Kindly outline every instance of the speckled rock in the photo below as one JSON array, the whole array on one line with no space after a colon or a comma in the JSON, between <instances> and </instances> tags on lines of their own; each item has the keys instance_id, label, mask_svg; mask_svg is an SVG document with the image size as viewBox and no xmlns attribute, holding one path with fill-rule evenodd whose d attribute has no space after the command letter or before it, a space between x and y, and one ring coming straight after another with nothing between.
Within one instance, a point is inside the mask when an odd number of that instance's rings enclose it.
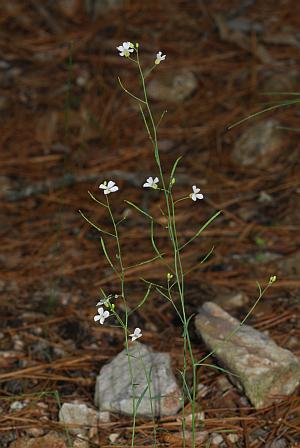
<instances>
[{"instance_id":1,"label":"speckled rock","mask_svg":"<svg viewBox=\"0 0 300 448\"><path fill-rule=\"evenodd\" d=\"M257 122L245 130L235 143L231 158L237 163L244 166L253 165L257 165L257 167L266 167L271 163L278 154L280 150L284 148L283 144L283 140L281 132L278 128L279 124L276 120L272 119Z\"/></svg>"},{"instance_id":2,"label":"speckled rock","mask_svg":"<svg viewBox=\"0 0 300 448\"><path fill-rule=\"evenodd\" d=\"M231 380L235 383L242 386L251 403L258 409L269 405L276 401L275 397L292 394L300 382L300 359L291 352L280 347L267 336L247 325L243 325L238 331L227 340L224 339L239 326L239 321L234 318L213 302L205 302L201 308L195 320L196 329L211 351L215 349L215 355L223 366L236 376L231 376Z\"/></svg>"},{"instance_id":3,"label":"speckled rock","mask_svg":"<svg viewBox=\"0 0 300 448\"><path fill-rule=\"evenodd\" d=\"M300 79L300 75L298 71L294 69L288 70L284 69L286 70L279 72L272 72L268 74L266 78L263 82L262 85L259 89L260 92L266 92L270 93L281 92L291 92L296 91L299 85ZM285 98L284 96L280 99Z\"/></svg>"},{"instance_id":4,"label":"speckled rock","mask_svg":"<svg viewBox=\"0 0 300 448\"><path fill-rule=\"evenodd\" d=\"M54 432L49 432L48 434L42 437L35 438L23 437L18 439L10 444L9 448L67 448L67 445L64 440L62 436Z\"/></svg>"},{"instance_id":5,"label":"speckled rock","mask_svg":"<svg viewBox=\"0 0 300 448\"><path fill-rule=\"evenodd\" d=\"M299 279L300 275L300 251L298 251L278 261L278 265L279 269L283 272L283 276L288 276L286 277L292 278Z\"/></svg>"},{"instance_id":6,"label":"speckled rock","mask_svg":"<svg viewBox=\"0 0 300 448\"><path fill-rule=\"evenodd\" d=\"M180 395L181 397L181 391L172 372L170 355L166 353L161 353L155 352L147 346L136 341L129 347L129 353L132 365L133 381L135 385L136 406L139 398L143 395L141 400L137 409L137 415L147 417L152 417L151 403L148 390L145 392L147 385L145 370L149 375L151 372L151 392L153 411L156 416L164 416L176 414L181 406ZM102 411L108 411L122 413L132 416L132 392L131 379L126 350L122 350L110 363L102 367L96 383L95 398L95 404Z\"/></svg>"},{"instance_id":7,"label":"speckled rock","mask_svg":"<svg viewBox=\"0 0 300 448\"><path fill-rule=\"evenodd\" d=\"M148 86L148 94L150 98L161 101L166 102L181 102L190 97L197 88L198 84L196 76L191 72L185 69L181 70L168 72L162 74L158 74L157 77L153 78L150 82Z\"/></svg>"},{"instance_id":8,"label":"speckled rock","mask_svg":"<svg viewBox=\"0 0 300 448\"><path fill-rule=\"evenodd\" d=\"M124 4L124 0L85 0L87 13L88 12L92 17L96 18L99 16L109 12L114 9L120 7Z\"/></svg>"}]
</instances>

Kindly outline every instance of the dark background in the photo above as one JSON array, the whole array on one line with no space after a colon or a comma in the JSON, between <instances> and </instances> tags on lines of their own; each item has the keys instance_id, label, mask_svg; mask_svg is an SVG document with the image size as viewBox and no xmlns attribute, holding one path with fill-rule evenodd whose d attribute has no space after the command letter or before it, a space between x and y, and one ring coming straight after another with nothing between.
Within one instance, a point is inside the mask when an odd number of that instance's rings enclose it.
<instances>
[{"instance_id":1,"label":"dark background","mask_svg":"<svg viewBox=\"0 0 300 448\"><path fill-rule=\"evenodd\" d=\"M286 100L290 95L265 96L264 92L297 92L299 85L300 10L297 1L223 1L136 0L120 2L82 1L17 1L1 2L0 61L0 115L1 253L0 257L1 329L0 349L13 353L2 362L0 393L6 399L3 412L9 408L9 401L19 394L58 390L62 401L77 397L91 404L95 377L101 365L122 349L122 334L114 328L95 326L93 319L100 286L108 292L119 293L115 278L101 252L98 233L85 222L78 213L79 208L97 225L110 227L104 211L91 200L88 191L100 199L99 184L106 179L114 179L121 190L110 198L117 218L127 217L123 227L122 243L127 264L131 265L153 256L147 222L124 203L124 199L134 201L157 217L163 201L158 194L140 187L149 175L157 175L152 152L137 106L119 87L117 77L133 92L141 94L136 67L118 55L116 47L124 41L139 42L142 64L150 67L158 50L168 56L149 77L150 83L155 79L168 89L154 88L153 110L157 118L167 109L159 130L162 163L167 174L178 155L182 155L175 192L179 197L190 193L192 185L197 184L206 198L196 203L185 201L178 208L178 230L183 242L219 209L222 214L185 253L188 313L194 313L203 301L241 292L248 298L237 307L226 306L240 320L257 297L256 279L263 285L276 273L278 280L249 320L256 328L267 330L277 342L299 354L299 328L295 322L298 315L299 261L299 111L297 104L269 112L228 130L229 125L265 107L268 102ZM170 352L177 367L181 362L180 330L174 310L159 297L153 296L130 324L144 328L145 341L157 349ZM267 149L275 138L274 149L246 165L234 155L244 141L254 140L261 130L254 127L270 119L276 120L273 132L264 145ZM128 297L133 307L143 296L145 288L139 277L162 282L166 274L158 262L132 271L127 276ZM29 426L16 419L9 431L7 421L0 422L4 434L21 434ZM226 407L216 393L207 398L206 408ZM57 407L51 393L47 398L51 422L57 420ZM163 226L156 231L161 250L168 250ZM183 90L193 84L185 99L175 97L174 83ZM271 411L264 419L273 418L267 438L276 433L277 421ZM219 373L207 372L203 381L213 385ZM193 333L194 348L202 353L205 348ZM201 261L214 245L214 253L203 265ZM262 425L254 419L252 429ZM295 431L288 428L291 439ZM46 425L36 418L37 425Z\"/></svg>"}]
</instances>

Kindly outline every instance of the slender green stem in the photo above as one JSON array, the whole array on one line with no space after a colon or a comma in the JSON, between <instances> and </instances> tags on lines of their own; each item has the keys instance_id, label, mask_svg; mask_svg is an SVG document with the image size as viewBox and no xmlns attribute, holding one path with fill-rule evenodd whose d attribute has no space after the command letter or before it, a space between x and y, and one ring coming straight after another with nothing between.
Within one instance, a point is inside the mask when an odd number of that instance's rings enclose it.
<instances>
[{"instance_id":1,"label":"slender green stem","mask_svg":"<svg viewBox=\"0 0 300 448\"><path fill-rule=\"evenodd\" d=\"M193 368L193 388L195 394L196 386L196 368L193 364L194 364L192 349L189 339L187 328L187 321L185 308L184 291L184 276L181 259L177 234L176 230L175 211L174 203L172 195L171 188L167 189L165 183L159 154L157 133L157 129L150 106L148 101L147 92L145 84L145 80L139 60L139 55L137 49L137 62L140 74L140 77L144 94L145 104L150 122L150 126L147 126L147 130L150 134L154 149L154 155L158 168L162 184L162 189L164 193L168 219L168 232L172 244L174 256L174 270L179 293L184 331L184 345L183 349L184 355L183 377L186 378L187 366L187 358L188 352L192 362ZM185 447L185 426L184 405L183 408L182 430L183 434L183 447ZM192 446L195 447L195 436L193 430L192 441ZM192 412L194 422L194 408L195 404L194 402Z\"/></svg>"},{"instance_id":2,"label":"slender green stem","mask_svg":"<svg viewBox=\"0 0 300 448\"><path fill-rule=\"evenodd\" d=\"M136 418L136 405L135 403L136 399L134 379L133 368L132 369L131 357L129 352L128 333L128 320L129 314L125 294L125 270L123 262L122 255L120 240L119 236L118 227L114 218L109 202L108 195L106 197L107 202L107 206L112 223L117 244L117 258L119 262L120 270L119 276L120 280L121 288L121 296L124 304L125 312L124 332L125 340L125 345L128 361L129 370L131 379L132 397L132 405L133 421L132 426L131 447L134 447L135 436Z\"/></svg>"}]
</instances>

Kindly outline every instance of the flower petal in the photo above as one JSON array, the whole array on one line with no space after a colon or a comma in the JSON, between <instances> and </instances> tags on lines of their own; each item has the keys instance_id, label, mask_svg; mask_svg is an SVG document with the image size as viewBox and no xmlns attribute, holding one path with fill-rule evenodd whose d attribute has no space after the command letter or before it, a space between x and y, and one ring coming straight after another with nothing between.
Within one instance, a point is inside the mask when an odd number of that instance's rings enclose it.
<instances>
[{"instance_id":1,"label":"flower petal","mask_svg":"<svg viewBox=\"0 0 300 448\"><path fill-rule=\"evenodd\" d=\"M95 315L94 317L94 321L97 322L101 317L99 315Z\"/></svg>"},{"instance_id":2,"label":"flower petal","mask_svg":"<svg viewBox=\"0 0 300 448\"><path fill-rule=\"evenodd\" d=\"M114 192L119 190L118 186L114 186L110 188L111 192Z\"/></svg>"},{"instance_id":3,"label":"flower petal","mask_svg":"<svg viewBox=\"0 0 300 448\"><path fill-rule=\"evenodd\" d=\"M110 189L115 185L115 182L111 181L109 181L107 185L107 188Z\"/></svg>"}]
</instances>

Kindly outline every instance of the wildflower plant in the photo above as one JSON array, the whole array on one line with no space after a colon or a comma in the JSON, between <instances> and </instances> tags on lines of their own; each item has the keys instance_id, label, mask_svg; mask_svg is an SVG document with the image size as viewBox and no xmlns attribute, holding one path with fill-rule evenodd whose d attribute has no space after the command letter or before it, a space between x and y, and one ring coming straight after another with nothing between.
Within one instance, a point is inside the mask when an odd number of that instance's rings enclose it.
<instances>
[{"instance_id":1,"label":"wildflower plant","mask_svg":"<svg viewBox=\"0 0 300 448\"><path fill-rule=\"evenodd\" d=\"M196 185L191 186L192 193L187 192L186 196L177 197L176 188L176 171L182 157L177 158L170 169L164 169L161 162L158 141L158 125L163 117L156 121L148 98L146 81L146 77L161 63L165 61L166 57L161 51L157 52L152 67L144 70L141 64L138 43L125 42L116 48L120 55L136 66L142 90L141 97L127 90L122 81L118 78L119 83L124 92L137 102L145 128L153 149L153 154L156 165L156 172L151 174L141 186L141 188L154 189L164 197L164 210L160 210L168 223L164 227L170 243L172 255L172 262L166 260L166 254L161 252L156 241L155 232L157 226L162 226L157 219L133 202L126 200L126 204L142 215L149 224L149 234L154 256L133 266L125 266L120 235L120 227L123 220L116 221L111 207L109 195L116 192L120 189L113 180L103 181L99 187L104 196L104 201L96 198L90 193L91 198L98 204L105 208L111 220L112 230L108 231L97 226L92 222L80 211L84 219L100 232L100 241L102 250L119 283L119 295L105 294L101 289L102 296L97 304L98 312L93 319L103 325L107 319L113 317L124 331L125 346L128 356L128 363L132 384L132 411L133 417L131 446L134 447L136 417L139 404L145 393L149 394L151 406L153 401L151 385L151 372L145 371L147 386L141 397L136 396L129 344L142 337L142 329L137 328L130 330L130 316L141 307L149 298L153 291L159 294L173 306L180 320L182 326L183 346L183 367L180 373L182 380L182 403L189 401L191 406L192 446L197 446L195 437L198 411L196 407L197 397L197 370L212 353L201 360L196 360L194 355L189 332L189 327L192 317L187 315L185 300L185 274L182 262L183 251L220 215L221 211L216 212L188 241L182 243L177 231L176 216L176 207L178 203L185 200L195 202L194 207L201 207L201 200L205 198ZM134 267L157 261L159 259L165 269L164 283L156 283L143 279L147 287L146 292L137 306L132 310L128 305L125 277L128 270ZM105 238L112 238L116 244L116 254L110 254L105 243ZM182 445L185 446L185 437L186 425L185 410L183 405L182 416ZM273 276L264 290L259 287L260 294L255 306L266 290L277 278ZM123 302L122 315L118 312L119 305L114 303L116 298ZM154 446L156 446L156 424L153 412ZM192 375L191 385L188 379L188 372L190 368ZM203 258L204 262L212 253L213 249ZM254 307L250 311L242 322L244 322Z\"/></svg>"}]
</instances>

